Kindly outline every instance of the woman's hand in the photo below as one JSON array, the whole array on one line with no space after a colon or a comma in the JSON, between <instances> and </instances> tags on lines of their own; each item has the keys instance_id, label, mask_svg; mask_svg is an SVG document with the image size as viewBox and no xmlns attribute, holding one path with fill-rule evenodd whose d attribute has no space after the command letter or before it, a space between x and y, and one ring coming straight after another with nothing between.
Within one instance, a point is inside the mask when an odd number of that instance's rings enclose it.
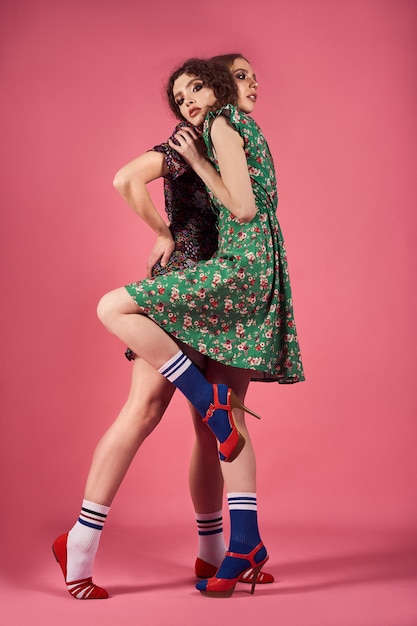
<instances>
[{"instance_id":1,"label":"woman's hand","mask_svg":"<svg viewBox=\"0 0 417 626\"><path fill-rule=\"evenodd\" d=\"M172 236L161 236L163 235L157 237L156 241L151 251L147 262L146 273L147 278L152 278L152 269L159 260L161 267L166 267L171 255L175 248L175 244Z\"/></svg>"},{"instance_id":2,"label":"woman's hand","mask_svg":"<svg viewBox=\"0 0 417 626\"><path fill-rule=\"evenodd\" d=\"M197 129L189 127L182 127L174 136L175 144L170 138L169 143L170 147L177 151L190 166L194 169L197 164L206 161L206 156L204 143L200 135L201 133Z\"/></svg>"},{"instance_id":3,"label":"woman's hand","mask_svg":"<svg viewBox=\"0 0 417 626\"><path fill-rule=\"evenodd\" d=\"M242 138L223 116L219 116L213 122L211 128L211 137L219 168L220 175L202 151L201 141L197 129L186 127L182 128L174 137L178 145L169 140L169 145L178 152L219 200L221 204L242 222L250 222L255 216L257 211Z\"/></svg>"}]
</instances>

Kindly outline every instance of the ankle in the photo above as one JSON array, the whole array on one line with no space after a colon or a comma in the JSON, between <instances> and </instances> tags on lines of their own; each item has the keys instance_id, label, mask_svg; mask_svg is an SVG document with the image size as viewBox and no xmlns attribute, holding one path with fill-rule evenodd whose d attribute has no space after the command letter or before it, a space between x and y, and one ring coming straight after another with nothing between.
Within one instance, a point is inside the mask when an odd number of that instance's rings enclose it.
<instances>
[{"instance_id":1,"label":"ankle","mask_svg":"<svg viewBox=\"0 0 417 626\"><path fill-rule=\"evenodd\" d=\"M198 532L198 558L205 562L218 567L224 557L226 551L226 547L224 539L222 517L222 510L209 513L196 513L196 520Z\"/></svg>"},{"instance_id":2,"label":"ankle","mask_svg":"<svg viewBox=\"0 0 417 626\"><path fill-rule=\"evenodd\" d=\"M110 508L84 499L79 517L73 528L69 531L66 545L67 553L67 581L81 580L92 575L93 566L100 540L102 530Z\"/></svg>"}]
</instances>

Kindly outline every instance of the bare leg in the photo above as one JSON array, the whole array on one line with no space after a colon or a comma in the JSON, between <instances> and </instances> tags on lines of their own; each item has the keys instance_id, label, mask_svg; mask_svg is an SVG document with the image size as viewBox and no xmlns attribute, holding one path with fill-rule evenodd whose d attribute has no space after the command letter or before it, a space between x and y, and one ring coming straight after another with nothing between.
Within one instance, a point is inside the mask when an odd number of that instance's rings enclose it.
<instances>
[{"instance_id":1,"label":"bare leg","mask_svg":"<svg viewBox=\"0 0 417 626\"><path fill-rule=\"evenodd\" d=\"M110 506L115 495L139 447L160 421L175 391L175 387L153 368L141 359L136 358L133 363L132 380L131 387L127 401L116 419L100 440L95 450L85 489L85 499L104 505Z\"/></svg>"},{"instance_id":2,"label":"bare leg","mask_svg":"<svg viewBox=\"0 0 417 626\"><path fill-rule=\"evenodd\" d=\"M245 438L246 442L245 446L237 458L231 463L220 463L227 492L237 491L244 492L256 492L256 468L255 455L243 412L235 409L233 413L237 428ZM250 380L251 376L251 371L231 367L227 367L219 363L209 360L207 370L207 378L214 383L220 382L225 383L234 390L240 401L243 403Z\"/></svg>"},{"instance_id":3,"label":"bare leg","mask_svg":"<svg viewBox=\"0 0 417 626\"><path fill-rule=\"evenodd\" d=\"M190 461L189 480L190 492L195 511L201 513L210 513L221 509L223 501L223 477L220 466L220 461L218 456L217 441L211 432L203 422L201 416L190 403L190 407L196 436Z\"/></svg>"},{"instance_id":4,"label":"bare leg","mask_svg":"<svg viewBox=\"0 0 417 626\"><path fill-rule=\"evenodd\" d=\"M138 448L159 422L176 388L146 362L140 359L134 359L131 390L127 401L117 418L101 439L96 447L86 485L82 510L79 519L69 532L58 537L53 544L53 550L63 572L69 593L78 598L107 598L107 590L94 585L91 579L95 557L98 548L103 525L113 499Z\"/></svg>"}]
</instances>

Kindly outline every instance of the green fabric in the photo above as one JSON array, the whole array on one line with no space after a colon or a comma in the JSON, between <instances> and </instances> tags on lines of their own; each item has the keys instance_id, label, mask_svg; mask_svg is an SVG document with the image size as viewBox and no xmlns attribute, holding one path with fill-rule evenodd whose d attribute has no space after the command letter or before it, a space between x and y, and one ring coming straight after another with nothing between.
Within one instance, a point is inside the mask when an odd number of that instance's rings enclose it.
<instances>
[{"instance_id":1,"label":"green fabric","mask_svg":"<svg viewBox=\"0 0 417 626\"><path fill-rule=\"evenodd\" d=\"M205 121L203 135L210 160L217 166L210 139L210 124L217 115L224 115L242 137L258 213L250 223L241 223L211 195L213 204L218 215L219 245L217 253L210 260L197 263L194 267L130 284L125 287L145 313L166 331L205 355L224 364L260 372L260 379L289 383L305 380L303 371L293 314L291 291L284 243L276 216L277 194L275 175L272 158L266 141L254 120L229 104L219 111L209 114Z\"/></svg>"}]
</instances>

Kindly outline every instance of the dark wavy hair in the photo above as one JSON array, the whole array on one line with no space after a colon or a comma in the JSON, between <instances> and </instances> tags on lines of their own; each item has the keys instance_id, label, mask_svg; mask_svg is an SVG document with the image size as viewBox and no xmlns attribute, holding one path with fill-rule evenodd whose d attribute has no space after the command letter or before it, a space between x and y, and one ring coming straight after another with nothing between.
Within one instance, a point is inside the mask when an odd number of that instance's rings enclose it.
<instances>
[{"instance_id":1,"label":"dark wavy hair","mask_svg":"<svg viewBox=\"0 0 417 626\"><path fill-rule=\"evenodd\" d=\"M224 66L230 71L232 65L235 60L239 58L243 59L249 63L249 61L243 54L239 53L228 53L230 54L218 55L210 58L210 61Z\"/></svg>"},{"instance_id":2,"label":"dark wavy hair","mask_svg":"<svg viewBox=\"0 0 417 626\"><path fill-rule=\"evenodd\" d=\"M173 71L168 80L166 87L166 93L169 105L175 116L179 119L184 119L176 102L174 97L173 90L174 83L181 75L186 74L202 80L204 86L212 88L216 98L216 102L213 108L215 110L229 103L235 105L237 104L237 88L228 68L224 65L210 60L195 58L190 58L179 67Z\"/></svg>"}]
</instances>

